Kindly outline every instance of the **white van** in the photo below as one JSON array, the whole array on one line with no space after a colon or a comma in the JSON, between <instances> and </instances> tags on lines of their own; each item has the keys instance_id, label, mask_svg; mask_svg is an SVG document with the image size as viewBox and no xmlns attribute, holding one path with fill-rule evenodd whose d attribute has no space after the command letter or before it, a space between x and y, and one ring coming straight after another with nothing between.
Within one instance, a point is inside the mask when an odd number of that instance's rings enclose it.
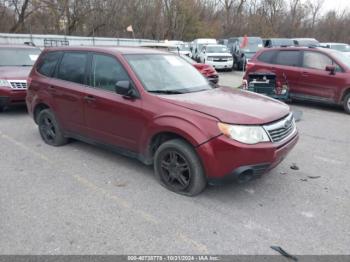
<instances>
[{"instance_id":1,"label":"white van","mask_svg":"<svg viewBox=\"0 0 350 262\"><path fill-rule=\"evenodd\" d=\"M198 61L199 57L198 57L201 50L204 45L217 44L217 43L216 39L206 38L198 38L200 39L195 39L192 43L192 51L191 49L192 54L192 58Z\"/></svg>"}]
</instances>

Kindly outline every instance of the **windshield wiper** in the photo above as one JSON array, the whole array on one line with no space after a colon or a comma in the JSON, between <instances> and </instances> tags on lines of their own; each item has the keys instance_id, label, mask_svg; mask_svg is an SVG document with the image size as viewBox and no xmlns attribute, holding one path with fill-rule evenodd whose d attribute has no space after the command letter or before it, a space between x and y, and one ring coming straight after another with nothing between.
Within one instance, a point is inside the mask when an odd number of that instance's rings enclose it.
<instances>
[{"instance_id":1,"label":"windshield wiper","mask_svg":"<svg viewBox=\"0 0 350 262\"><path fill-rule=\"evenodd\" d=\"M19 66L26 67L31 67L33 65L24 64Z\"/></svg>"},{"instance_id":2,"label":"windshield wiper","mask_svg":"<svg viewBox=\"0 0 350 262\"><path fill-rule=\"evenodd\" d=\"M149 90L148 92L152 93L167 94L182 94L184 93L176 90Z\"/></svg>"}]
</instances>

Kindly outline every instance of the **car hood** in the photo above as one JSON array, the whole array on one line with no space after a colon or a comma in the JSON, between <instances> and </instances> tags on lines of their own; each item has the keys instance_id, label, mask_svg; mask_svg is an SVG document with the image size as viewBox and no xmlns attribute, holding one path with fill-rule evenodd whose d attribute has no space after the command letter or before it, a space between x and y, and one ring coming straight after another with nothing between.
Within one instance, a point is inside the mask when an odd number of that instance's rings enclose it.
<instances>
[{"instance_id":1,"label":"car hood","mask_svg":"<svg viewBox=\"0 0 350 262\"><path fill-rule=\"evenodd\" d=\"M207 53L207 56L211 56L222 57L231 57L233 56L229 53Z\"/></svg>"},{"instance_id":2,"label":"car hood","mask_svg":"<svg viewBox=\"0 0 350 262\"><path fill-rule=\"evenodd\" d=\"M27 79L32 68L33 67L26 67L18 66L20 67L14 66L0 66L0 79L13 80L22 80Z\"/></svg>"},{"instance_id":3,"label":"car hood","mask_svg":"<svg viewBox=\"0 0 350 262\"><path fill-rule=\"evenodd\" d=\"M227 87L221 87L206 91L189 93L174 95L162 95L161 97L168 102L174 104L215 117L220 121L233 124L249 124L247 125L264 124L269 123L282 118L290 113L290 111L287 105L274 99L247 91L240 90Z\"/></svg>"}]
</instances>

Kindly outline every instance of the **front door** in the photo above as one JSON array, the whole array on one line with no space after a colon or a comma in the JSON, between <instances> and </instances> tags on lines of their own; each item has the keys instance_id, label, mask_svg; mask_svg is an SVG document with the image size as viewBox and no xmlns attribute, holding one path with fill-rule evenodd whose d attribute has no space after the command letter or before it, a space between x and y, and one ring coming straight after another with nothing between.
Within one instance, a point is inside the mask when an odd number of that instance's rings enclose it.
<instances>
[{"instance_id":1,"label":"front door","mask_svg":"<svg viewBox=\"0 0 350 262\"><path fill-rule=\"evenodd\" d=\"M137 152L139 140L143 129L145 125L145 119L143 116L141 99L127 99L115 92L115 84L119 81L127 80L131 82L130 78L120 62L113 56L101 54L93 54L90 72L89 82L89 86L85 100L85 118L87 127L89 131L89 136L100 142Z\"/></svg>"},{"instance_id":2,"label":"front door","mask_svg":"<svg viewBox=\"0 0 350 262\"><path fill-rule=\"evenodd\" d=\"M314 51L305 51L303 55L303 68L300 79L299 83L300 89L300 95L308 99L325 101L332 102L337 102L337 94L340 88L345 85L345 79L340 76L341 72L341 68L334 63L332 59L328 56L322 53ZM333 75L329 72L325 70L327 66L331 65L335 65L337 73Z\"/></svg>"}]
</instances>

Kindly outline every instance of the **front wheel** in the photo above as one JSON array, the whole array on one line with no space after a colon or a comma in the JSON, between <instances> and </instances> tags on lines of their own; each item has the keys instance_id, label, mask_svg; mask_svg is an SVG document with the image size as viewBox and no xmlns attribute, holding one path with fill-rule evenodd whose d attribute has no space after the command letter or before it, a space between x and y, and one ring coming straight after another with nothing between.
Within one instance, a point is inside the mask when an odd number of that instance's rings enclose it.
<instances>
[{"instance_id":1,"label":"front wheel","mask_svg":"<svg viewBox=\"0 0 350 262\"><path fill-rule=\"evenodd\" d=\"M189 196L197 195L205 189L207 183L201 163L193 147L181 139L175 139L167 141L160 145L155 154L154 163L155 174L160 183L168 189L177 193Z\"/></svg>"},{"instance_id":2,"label":"front wheel","mask_svg":"<svg viewBox=\"0 0 350 262\"><path fill-rule=\"evenodd\" d=\"M345 97L344 99L343 106L346 113L350 114L350 93L348 93Z\"/></svg>"},{"instance_id":3,"label":"front wheel","mask_svg":"<svg viewBox=\"0 0 350 262\"><path fill-rule=\"evenodd\" d=\"M46 143L53 146L60 146L66 144L68 140L66 137L64 137L63 133L53 113L50 109L45 109L40 112L38 116L38 125L40 134L45 143Z\"/></svg>"}]
</instances>

